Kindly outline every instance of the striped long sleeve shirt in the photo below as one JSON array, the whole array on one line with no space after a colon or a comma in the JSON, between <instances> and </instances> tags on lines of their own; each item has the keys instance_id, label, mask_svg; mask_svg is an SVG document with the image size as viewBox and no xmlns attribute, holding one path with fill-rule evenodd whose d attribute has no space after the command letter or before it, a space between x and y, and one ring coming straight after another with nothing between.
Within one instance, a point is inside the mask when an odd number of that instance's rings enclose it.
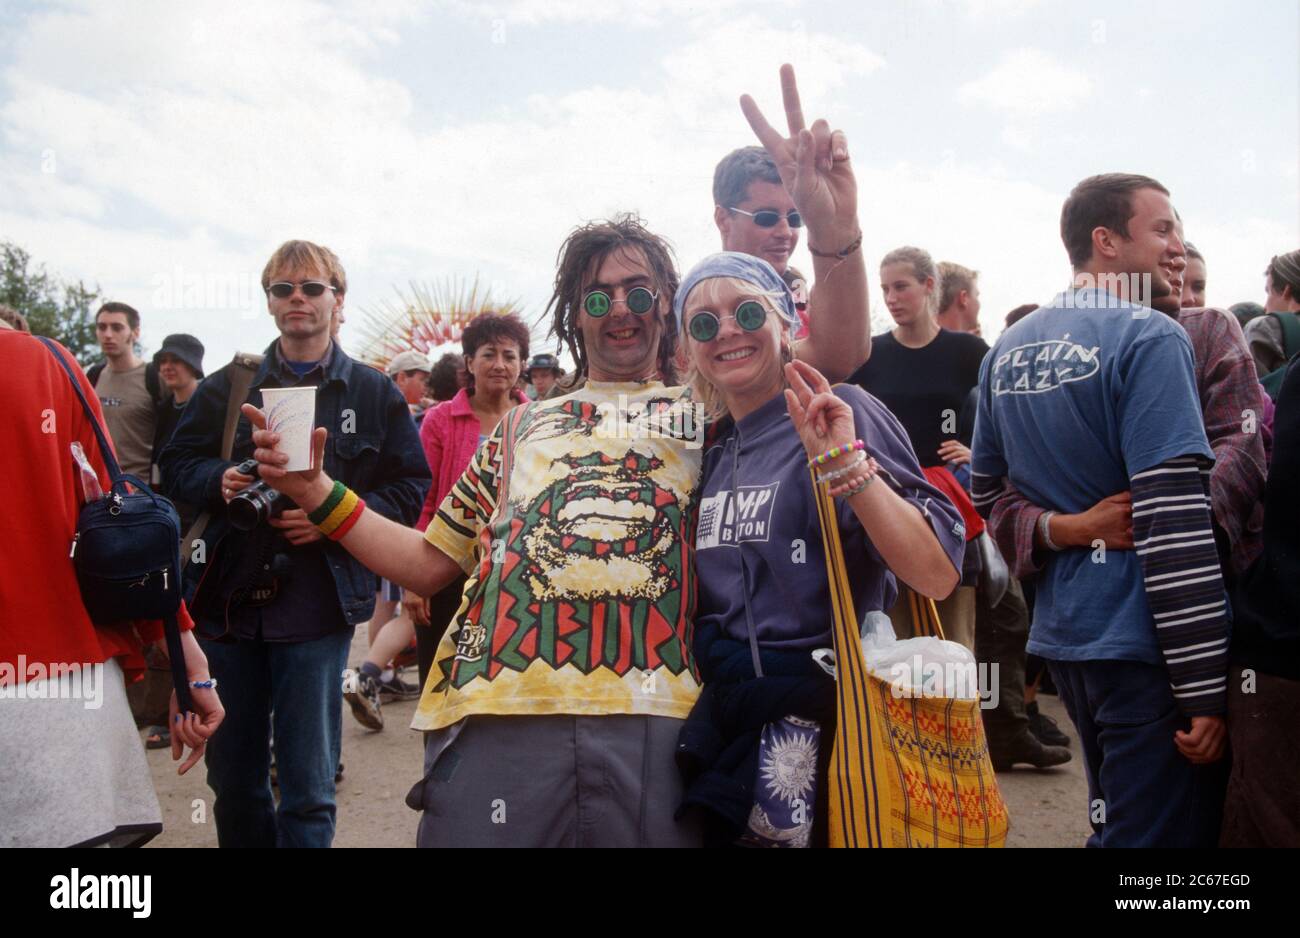
<instances>
[{"instance_id":1,"label":"striped long sleeve shirt","mask_svg":"<svg viewBox=\"0 0 1300 938\"><path fill-rule=\"evenodd\" d=\"M1225 711L1229 626L1224 585L1211 522L1209 463L1193 456L1174 458L1131 477L1134 545L1142 568L1145 591L1155 623L1157 642L1167 668L1175 701L1185 716L1220 714Z\"/></svg>"},{"instance_id":2,"label":"striped long sleeve shirt","mask_svg":"<svg viewBox=\"0 0 1300 938\"><path fill-rule=\"evenodd\" d=\"M1187 716L1222 713L1226 706L1226 683L1229 628L1224 586L1210 514L1210 470L1208 461L1192 456L1174 458L1131 477L1134 543L1143 574L1144 588L1155 623L1157 643L1169 673L1171 687L1179 709ZM1041 569L1049 553L1034 545L1034 530L1045 509L1033 504L1004 479L980 475L972 477L975 506L990 520L990 530L1015 575L1023 576Z\"/></svg>"}]
</instances>

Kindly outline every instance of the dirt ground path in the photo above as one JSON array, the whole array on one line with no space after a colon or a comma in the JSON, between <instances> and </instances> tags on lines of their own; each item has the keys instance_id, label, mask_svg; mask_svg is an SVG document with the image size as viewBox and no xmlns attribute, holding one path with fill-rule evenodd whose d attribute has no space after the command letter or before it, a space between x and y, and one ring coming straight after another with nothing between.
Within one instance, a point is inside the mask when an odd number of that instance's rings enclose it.
<instances>
[{"instance_id":1,"label":"dirt ground path","mask_svg":"<svg viewBox=\"0 0 1300 938\"><path fill-rule=\"evenodd\" d=\"M342 746L343 779L338 788L338 820L335 847L413 847L418 815L404 804L406 793L422 772L421 734L408 728L416 706L414 701L384 705L385 731L376 734L360 726L344 706ZM1086 785L1074 730L1056 696L1041 696L1040 705L1071 737L1074 760L1062 767L1041 771L1021 769L997 775L1011 818L1008 847L1079 847L1089 833L1086 815ZM213 797L201 764L179 778L167 751L154 750L147 753L163 812L164 831L150 846L177 847L214 847L218 845L211 811ZM358 663L364 656L365 632L358 628L350 660Z\"/></svg>"}]
</instances>

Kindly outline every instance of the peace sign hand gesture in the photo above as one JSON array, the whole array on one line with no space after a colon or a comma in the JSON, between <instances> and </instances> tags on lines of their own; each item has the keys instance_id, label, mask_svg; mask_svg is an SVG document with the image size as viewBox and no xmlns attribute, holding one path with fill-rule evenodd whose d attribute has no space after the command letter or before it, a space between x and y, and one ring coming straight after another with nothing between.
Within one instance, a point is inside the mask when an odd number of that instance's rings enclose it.
<instances>
[{"instance_id":1,"label":"peace sign hand gesture","mask_svg":"<svg viewBox=\"0 0 1300 938\"><path fill-rule=\"evenodd\" d=\"M775 163L783 183L809 227L811 240L815 234L819 250L832 251L845 247L858 233L856 180L850 164L845 135L839 130L832 131L824 118L814 121L810 130L806 128L793 67L785 63L780 70L783 100L790 137L784 137L770 125L750 95L741 95L741 108L752 129Z\"/></svg>"},{"instance_id":2,"label":"peace sign hand gesture","mask_svg":"<svg viewBox=\"0 0 1300 938\"><path fill-rule=\"evenodd\" d=\"M822 374L805 362L797 360L785 366L785 376L789 386L784 392L789 415L810 459L815 457L835 446L850 443L855 439L855 423L852 409L848 404L835 395L830 384Z\"/></svg>"}]
</instances>

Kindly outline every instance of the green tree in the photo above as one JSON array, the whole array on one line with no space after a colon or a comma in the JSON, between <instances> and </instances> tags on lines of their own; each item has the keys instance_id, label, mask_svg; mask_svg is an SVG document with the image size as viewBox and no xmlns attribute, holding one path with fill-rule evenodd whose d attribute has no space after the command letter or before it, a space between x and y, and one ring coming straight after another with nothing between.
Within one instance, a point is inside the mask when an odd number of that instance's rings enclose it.
<instances>
[{"instance_id":1,"label":"green tree","mask_svg":"<svg viewBox=\"0 0 1300 938\"><path fill-rule=\"evenodd\" d=\"M48 274L43 265L33 267L30 256L25 250L9 241L0 241L0 303L5 303L25 316L33 333L53 338L63 344L84 366L99 356L92 313L92 308L101 295L98 286L89 289L82 281L66 283Z\"/></svg>"}]
</instances>

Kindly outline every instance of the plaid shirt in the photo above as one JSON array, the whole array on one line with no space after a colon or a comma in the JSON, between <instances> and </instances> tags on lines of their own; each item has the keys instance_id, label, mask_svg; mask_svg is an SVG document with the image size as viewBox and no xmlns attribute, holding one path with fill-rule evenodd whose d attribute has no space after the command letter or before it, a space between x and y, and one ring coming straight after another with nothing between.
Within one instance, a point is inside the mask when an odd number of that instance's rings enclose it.
<instances>
[{"instance_id":1,"label":"plaid shirt","mask_svg":"<svg viewBox=\"0 0 1300 938\"><path fill-rule=\"evenodd\" d=\"M1228 539L1232 568L1240 574L1262 553L1263 497L1267 467L1261 428L1265 410L1264 393L1258 382L1255 364L1238 321L1228 312L1213 308L1181 309L1178 319L1192 342L1197 384L1206 433L1216 458L1209 482L1214 519ZM1035 555L1035 529L1045 509L1033 504L1003 478L1003 492L992 507L987 526L1017 578L1041 571L1045 557Z\"/></svg>"}]
</instances>

